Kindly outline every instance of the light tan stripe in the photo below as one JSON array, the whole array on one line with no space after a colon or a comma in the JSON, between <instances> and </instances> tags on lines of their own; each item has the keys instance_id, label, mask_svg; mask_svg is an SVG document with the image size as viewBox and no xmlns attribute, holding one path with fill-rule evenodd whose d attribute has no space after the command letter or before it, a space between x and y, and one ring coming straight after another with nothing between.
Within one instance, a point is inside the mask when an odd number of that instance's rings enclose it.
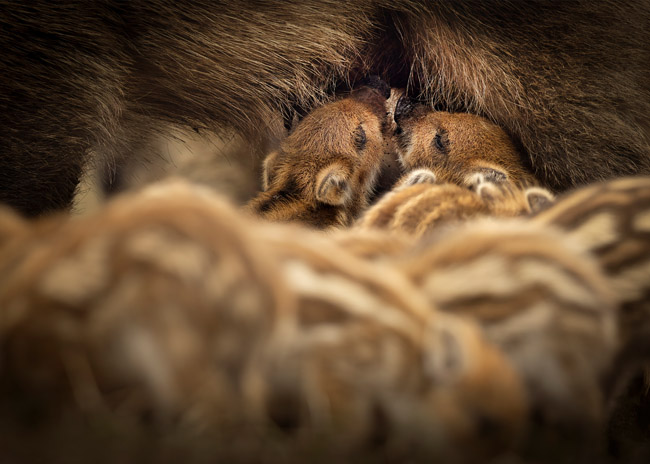
<instances>
[{"instance_id":1,"label":"light tan stripe","mask_svg":"<svg viewBox=\"0 0 650 464\"><path fill-rule=\"evenodd\" d=\"M603 212L589 218L579 226L569 232L570 235L587 250L589 250L613 243L619 239L617 216L610 212Z\"/></svg>"},{"instance_id":2,"label":"light tan stripe","mask_svg":"<svg viewBox=\"0 0 650 464\"><path fill-rule=\"evenodd\" d=\"M633 220L633 226L635 230L643 232L650 232L650 210L646 210L636 215Z\"/></svg>"}]
</instances>

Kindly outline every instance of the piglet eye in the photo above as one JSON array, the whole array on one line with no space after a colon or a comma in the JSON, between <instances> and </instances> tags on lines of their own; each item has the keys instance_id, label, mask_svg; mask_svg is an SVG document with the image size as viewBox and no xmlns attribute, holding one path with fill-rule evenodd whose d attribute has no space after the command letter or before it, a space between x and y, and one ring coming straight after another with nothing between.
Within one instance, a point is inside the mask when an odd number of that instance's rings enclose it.
<instances>
[{"instance_id":1,"label":"piglet eye","mask_svg":"<svg viewBox=\"0 0 650 464\"><path fill-rule=\"evenodd\" d=\"M437 150L442 153L446 154L448 150L448 138L446 132L440 130L435 136L432 143Z\"/></svg>"},{"instance_id":2,"label":"piglet eye","mask_svg":"<svg viewBox=\"0 0 650 464\"><path fill-rule=\"evenodd\" d=\"M443 141L442 143L442 138L440 134L437 134L435 137L434 141L436 148L442 151L444 148Z\"/></svg>"},{"instance_id":3,"label":"piglet eye","mask_svg":"<svg viewBox=\"0 0 650 464\"><path fill-rule=\"evenodd\" d=\"M354 143L357 150L360 151L364 149L367 141L366 134L362 126L360 124L356 129L354 135Z\"/></svg>"}]
</instances>

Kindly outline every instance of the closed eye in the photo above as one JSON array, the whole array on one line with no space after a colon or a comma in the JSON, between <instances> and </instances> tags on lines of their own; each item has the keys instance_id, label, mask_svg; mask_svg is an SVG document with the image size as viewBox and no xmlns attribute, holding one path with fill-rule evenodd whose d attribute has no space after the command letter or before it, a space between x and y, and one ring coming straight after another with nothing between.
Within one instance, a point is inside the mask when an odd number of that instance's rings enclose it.
<instances>
[{"instance_id":1,"label":"closed eye","mask_svg":"<svg viewBox=\"0 0 650 464\"><path fill-rule=\"evenodd\" d=\"M432 144L436 150L446 155L448 151L448 137L446 131L441 130L437 132L432 141Z\"/></svg>"},{"instance_id":2,"label":"closed eye","mask_svg":"<svg viewBox=\"0 0 650 464\"><path fill-rule=\"evenodd\" d=\"M357 150L360 151L364 149L366 145L367 139L365 131L362 126L363 125L359 124L355 131L354 136L354 143Z\"/></svg>"}]
</instances>

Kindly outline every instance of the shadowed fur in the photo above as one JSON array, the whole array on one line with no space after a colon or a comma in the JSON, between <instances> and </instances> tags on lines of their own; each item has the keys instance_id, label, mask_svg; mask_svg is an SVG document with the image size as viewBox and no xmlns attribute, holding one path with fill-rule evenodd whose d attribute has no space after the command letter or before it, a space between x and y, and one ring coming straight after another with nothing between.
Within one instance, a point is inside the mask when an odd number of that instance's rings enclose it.
<instances>
[{"instance_id":1,"label":"shadowed fur","mask_svg":"<svg viewBox=\"0 0 650 464\"><path fill-rule=\"evenodd\" d=\"M557 226L564 230L587 251L595 256L621 300L621 327L624 338L638 331L644 332L650 329L650 178L625 178L586 187L559 198L556 204L535 216L533 222Z\"/></svg>"},{"instance_id":2,"label":"shadowed fur","mask_svg":"<svg viewBox=\"0 0 650 464\"><path fill-rule=\"evenodd\" d=\"M648 450L647 429L650 425L648 395L650 387L650 358L647 354L649 344L650 322L650 178L626 178L583 188L559 198L556 204L533 218L533 222L558 226L595 257L620 301L621 305L618 320L622 341L622 350L606 379L611 399L617 401L615 406L624 408L626 401L632 401L634 405L633 420L623 419L623 426L615 432L615 438L620 446L625 443L632 448L625 451L635 453L640 443ZM621 411L614 409L614 415L619 421ZM635 381L641 385L640 391L634 391Z\"/></svg>"},{"instance_id":3,"label":"shadowed fur","mask_svg":"<svg viewBox=\"0 0 650 464\"><path fill-rule=\"evenodd\" d=\"M251 138L262 139L269 124L295 108L311 108L326 98L337 84L344 86L368 74L378 74L432 106L482 115L504 128L520 147L526 164L543 184L558 190L602 178L650 171L650 49L650 6L646 1L582 1L491 4L472 0L457 2L405 0L366 0L341 7L338 2L193 2L181 4L164 0L123 2L75 1L59 4L40 0L29 3L7 0L0 2L0 42L3 79L0 88L0 125L4 137L0 154L0 199L30 215L68 206L79 176L91 153L103 159L130 154L152 134L166 129L168 123L203 129L233 128Z\"/></svg>"}]
</instances>

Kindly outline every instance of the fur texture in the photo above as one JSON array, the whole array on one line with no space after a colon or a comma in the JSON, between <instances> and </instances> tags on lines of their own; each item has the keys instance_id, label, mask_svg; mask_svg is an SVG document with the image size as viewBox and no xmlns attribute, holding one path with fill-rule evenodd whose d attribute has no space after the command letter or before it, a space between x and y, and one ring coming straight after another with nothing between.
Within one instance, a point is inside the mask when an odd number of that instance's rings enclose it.
<instances>
[{"instance_id":1,"label":"fur texture","mask_svg":"<svg viewBox=\"0 0 650 464\"><path fill-rule=\"evenodd\" d=\"M168 123L215 131L227 127L261 140L269 123L297 108L310 108L333 91L370 73L382 75L392 86L402 86L429 105L481 114L499 125L519 144L532 172L546 185L559 190L589 181L650 170L650 49L650 4L641 0L627 2L610 0L524 3L518 2L366 0L341 7L339 2L172 2L167 0L122 2L76 1L57 4L40 0L32 3L4 0L0 4L0 41L3 78L0 88L0 123L3 133L0 156L0 199L31 215L68 205L80 174L91 153L105 160L133 152Z\"/></svg>"},{"instance_id":2,"label":"fur texture","mask_svg":"<svg viewBox=\"0 0 650 464\"><path fill-rule=\"evenodd\" d=\"M543 209L552 203L554 197L548 190L538 187L523 188L516 186L504 177L495 183L492 176L487 180L483 170L466 177L455 171L446 171L455 178L462 179L466 187L462 187L453 183L437 182L437 175L427 169L416 169L402 178L393 190L389 192L367 210L354 225L359 229L383 229L405 234L414 238L418 238L436 231L442 227L479 217L513 217L526 215ZM488 172L505 176L504 171L487 168Z\"/></svg>"},{"instance_id":3,"label":"fur texture","mask_svg":"<svg viewBox=\"0 0 650 464\"><path fill-rule=\"evenodd\" d=\"M529 443L546 444L540 448L542 455L569 458L572 449L581 455L594 444L585 445L585 437L596 437L606 413L601 378L609 368L618 345L616 296L594 259L582 250L579 245L558 231L525 221L507 220L489 220L471 221L433 236L398 264L434 305L442 310L480 321L488 338L508 355L527 387L527 396L530 403Z\"/></svg>"},{"instance_id":4,"label":"fur texture","mask_svg":"<svg viewBox=\"0 0 650 464\"><path fill-rule=\"evenodd\" d=\"M484 458L508 451L522 433L527 407L523 384L509 360L485 336L478 325L449 314L440 314L399 270L386 264L365 261L322 235L306 229L247 221L208 189L171 182L118 198L98 213L81 218L58 217L30 223L2 214L0 224L5 238L0 244L0 306L3 310L0 343L3 362L0 380L0 424L31 405L34 419L41 427L66 428L65 416L110 421L126 418L139 427L147 417L167 433L183 431L186 440L211 430L205 459L231 453L238 462L260 459L250 448L284 449L283 462L300 462L301 444L309 443L314 454L373 457L399 461L408 458ZM226 438L233 433L250 444L241 450Z\"/></svg>"},{"instance_id":5,"label":"fur texture","mask_svg":"<svg viewBox=\"0 0 650 464\"><path fill-rule=\"evenodd\" d=\"M250 211L270 220L299 222L320 228L349 225L365 208L374 189L385 153L388 128L386 100L391 90L384 84L378 89L363 87L354 91L350 96L318 108L306 116L281 144L278 150L268 155L263 166L263 191L247 205Z\"/></svg>"},{"instance_id":6,"label":"fur texture","mask_svg":"<svg viewBox=\"0 0 650 464\"><path fill-rule=\"evenodd\" d=\"M551 224L561 228L587 251L594 255L608 277L622 304L620 317L622 333L626 339L640 332L644 337L650 326L650 178L627 178L590 186L564 196L553 206L533 217L533 222L541 224Z\"/></svg>"},{"instance_id":7,"label":"fur texture","mask_svg":"<svg viewBox=\"0 0 650 464\"><path fill-rule=\"evenodd\" d=\"M522 159L511 140L504 131L484 118L471 114L432 111L422 105L412 105L405 96L396 103L394 118L396 125L396 141L395 145L399 159L407 172L425 168L433 172L435 182L448 182L467 187L472 186L474 175L480 175L484 178L495 183L509 182L516 186L535 183L535 179L524 167Z\"/></svg>"},{"instance_id":8,"label":"fur texture","mask_svg":"<svg viewBox=\"0 0 650 464\"><path fill-rule=\"evenodd\" d=\"M532 219L537 224L550 224L560 227L584 249L594 255L621 303L617 319L621 335L621 350L606 377L607 392L610 402L612 419L609 429L610 451L625 463L637 459L642 463L650 454L650 443L647 432L650 427L650 355L649 351L650 309L650 177L620 179L605 183L592 185L560 197L556 204Z\"/></svg>"}]
</instances>

